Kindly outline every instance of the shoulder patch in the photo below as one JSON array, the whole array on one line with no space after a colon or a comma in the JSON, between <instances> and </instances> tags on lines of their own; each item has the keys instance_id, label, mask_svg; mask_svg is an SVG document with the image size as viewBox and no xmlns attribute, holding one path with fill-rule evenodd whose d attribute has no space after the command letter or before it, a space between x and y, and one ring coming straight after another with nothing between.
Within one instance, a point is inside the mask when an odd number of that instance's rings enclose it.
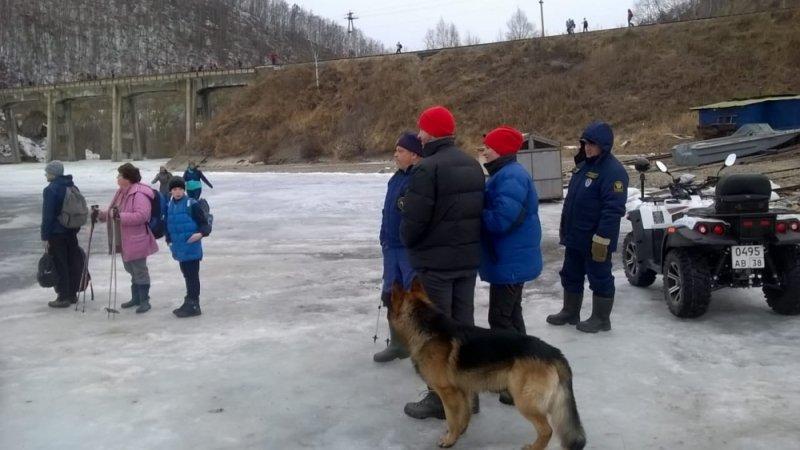
<instances>
[{"instance_id":1,"label":"shoulder patch","mask_svg":"<svg viewBox=\"0 0 800 450\"><path fill-rule=\"evenodd\" d=\"M614 185L614 192L618 193L622 193L624 190L624 185L622 181L615 181L613 187Z\"/></svg>"},{"instance_id":2,"label":"shoulder patch","mask_svg":"<svg viewBox=\"0 0 800 450\"><path fill-rule=\"evenodd\" d=\"M599 177L599 173L593 172L587 172L585 177L595 180Z\"/></svg>"}]
</instances>

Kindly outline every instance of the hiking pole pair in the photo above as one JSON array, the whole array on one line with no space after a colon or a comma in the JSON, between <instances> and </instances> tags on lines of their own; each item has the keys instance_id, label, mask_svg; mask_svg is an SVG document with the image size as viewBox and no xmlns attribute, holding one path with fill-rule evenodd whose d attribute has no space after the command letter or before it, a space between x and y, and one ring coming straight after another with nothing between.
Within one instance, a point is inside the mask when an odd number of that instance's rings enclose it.
<instances>
[{"instance_id":1,"label":"hiking pole pair","mask_svg":"<svg viewBox=\"0 0 800 450\"><path fill-rule=\"evenodd\" d=\"M111 254L111 271L109 279L109 292L108 305L105 309L107 312L107 318L110 318L112 314L119 314L119 312L116 308L117 300L117 223L118 219L117 214L117 208L115 207L108 212L111 216L111 241L112 245ZM113 309L112 306L112 285L113 287Z\"/></svg>"},{"instance_id":2,"label":"hiking pole pair","mask_svg":"<svg viewBox=\"0 0 800 450\"><path fill-rule=\"evenodd\" d=\"M378 313L376 321L376 328L375 333L373 337L373 341L374 345L377 342L378 338L379 327L381 316L381 310L383 306L383 301L381 300L383 299L379 300L378 309ZM386 341L387 348L389 346L390 340L387 336Z\"/></svg>"},{"instance_id":3,"label":"hiking pole pair","mask_svg":"<svg viewBox=\"0 0 800 450\"><path fill-rule=\"evenodd\" d=\"M89 258L91 254L91 248L93 233L97 219L96 212L98 209L98 205L92 205L91 222L87 246L87 250L84 259L82 274L80 280L79 289L83 288L82 305L82 313L85 313L86 285L91 289L91 300L94 301L93 285L89 277L88 267L89 265ZM78 308L78 304L76 301L75 312Z\"/></svg>"}]
</instances>

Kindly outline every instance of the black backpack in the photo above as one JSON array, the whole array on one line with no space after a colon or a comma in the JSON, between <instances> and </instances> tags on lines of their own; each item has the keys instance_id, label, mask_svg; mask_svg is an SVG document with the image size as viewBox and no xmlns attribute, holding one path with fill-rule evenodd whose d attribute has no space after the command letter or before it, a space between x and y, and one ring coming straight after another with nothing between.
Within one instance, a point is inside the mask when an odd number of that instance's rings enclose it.
<instances>
[{"instance_id":1,"label":"black backpack","mask_svg":"<svg viewBox=\"0 0 800 450\"><path fill-rule=\"evenodd\" d=\"M148 225L153 235L156 239L162 238L165 234L164 212L162 210L162 200L160 192L152 188L154 196L151 200L151 216Z\"/></svg>"},{"instance_id":2,"label":"black backpack","mask_svg":"<svg viewBox=\"0 0 800 450\"><path fill-rule=\"evenodd\" d=\"M37 279L38 282L41 287L48 288L54 287L58 282L59 277L56 268L53 256L48 253L44 253L38 262Z\"/></svg>"},{"instance_id":3,"label":"black backpack","mask_svg":"<svg viewBox=\"0 0 800 450\"><path fill-rule=\"evenodd\" d=\"M210 207L208 203L205 199L198 199L197 202L199 206L208 225L208 231L209 236L213 227L213 222L214 216L210 212Z\"/></svg>"}]
</instances>

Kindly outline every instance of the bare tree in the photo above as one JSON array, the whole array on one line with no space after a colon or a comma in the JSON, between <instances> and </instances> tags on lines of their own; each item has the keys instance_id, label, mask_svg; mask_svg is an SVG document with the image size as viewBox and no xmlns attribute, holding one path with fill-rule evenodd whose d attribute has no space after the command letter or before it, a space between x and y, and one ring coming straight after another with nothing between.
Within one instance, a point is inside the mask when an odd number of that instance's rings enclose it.
<instances>
[{"instance_id":1,"label":"bare tree","mask_svg":"<svg viewBox=\"0 0 800 450\"><path fill-rule=\"evenodd\" d=\"M508 30L506 34L506 40L526 39L531 38L535 35L536 27L528 19L525 13L518 7L517 9L507 23Z\"/></svg>"},{"instance_id":2,"label":"bare tree","mask_svg":"<svg viewBox=\"0 0 800 450\"><path fill-rule=\"evenodd\" d=\"M459 46L461 42L459 33L454 23L446 23L443 18L440 18L435 27L435 28L427 30L424 40L427 49L443 48Z\"/></svg>"},{"instance_id":3,"label":"bare tree","mask_svg":"<svg viewBox=\"0 0 800 450\"><path fill-rule=\"evenodd\" d=\"M480 37L468 31L465 35L463 40L463 44L466 45L476 45L481 43Z\"/></svg>"}]
</instances>

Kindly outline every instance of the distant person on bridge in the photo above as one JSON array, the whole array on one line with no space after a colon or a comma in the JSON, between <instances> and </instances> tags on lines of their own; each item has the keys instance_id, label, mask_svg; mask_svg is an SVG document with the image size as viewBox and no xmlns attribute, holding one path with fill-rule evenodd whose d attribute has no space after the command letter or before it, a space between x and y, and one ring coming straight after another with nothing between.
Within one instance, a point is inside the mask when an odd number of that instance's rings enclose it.
<instances>
[{"instance_id":1,"label":"distant person on bridge","mask_svg":"<svg viewBox=\"0 0 800 450\"><path fill-rule=\"evenodd\" d=\"M587 32L588 30L588 26L589 26L588 22L586 18L584 18L583 23L583 32Z\"/></svg>"},{"instance_id":2,"label":"distant person on bridge","mask_svg":"<svg viewBox=\"0 0 800 450\"><path fill-rule=\"evenodd\" d=\"M632 20L634 16L634 14L631 9L628 9L627 11L628 23L628 27L632 27L634 26Z\"/></svg>"},{"instance_id":3,"label":"distant person on bridge","mask_svg":"<svg viewBox=\"0 0 800 450\"><path fill-rule=\"evenodd\" d=\"M397 48L396 53L397 54L403 53L402 52L402 48L403 48L402 44L398 41L396 45Z\"/></svg>"},{"instance_id":4,"label":"distant person on bridge","mask_svg":"<svg viewBox=\"0 0 800 450\"><path fill-rule=\"evenodd\" d=\"M212 185L197 166L195 162L190 161L186 170L183 175L183 179L185 180L187 194L192 198L196 200L200 198L202 190L202 182L204 182L208 187L213 189Z\"/></svg>"}]
</instances>

